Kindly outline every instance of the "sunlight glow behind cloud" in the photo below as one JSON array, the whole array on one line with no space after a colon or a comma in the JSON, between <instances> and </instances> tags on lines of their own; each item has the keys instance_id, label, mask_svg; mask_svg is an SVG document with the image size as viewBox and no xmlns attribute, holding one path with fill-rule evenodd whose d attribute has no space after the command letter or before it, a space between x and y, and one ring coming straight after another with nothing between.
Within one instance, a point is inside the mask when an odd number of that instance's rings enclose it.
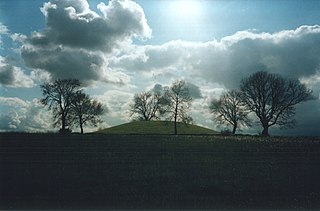
<instances>
[{"instance_id":1,"label":"sunlight glow behind cloud","mask_svg":"<svg viewBox=\"0 0 320 211\"><path fill-rule=\"evenodd\" d=\"M200 15L201 15L202 10L201 5L198 0L187 0L185 1L179 0L175 1L172 1L170 5L170 8L175 15L179 17L186 18L194 18Z\"/></svg>"}]
</instances>

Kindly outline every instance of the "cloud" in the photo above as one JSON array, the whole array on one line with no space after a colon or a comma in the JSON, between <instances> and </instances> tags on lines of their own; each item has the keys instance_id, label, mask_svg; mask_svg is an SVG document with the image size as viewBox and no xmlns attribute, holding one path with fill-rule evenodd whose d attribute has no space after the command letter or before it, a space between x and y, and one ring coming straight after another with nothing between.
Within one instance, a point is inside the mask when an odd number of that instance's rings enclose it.
<instances>
[{"instance_id":1,"label":"cloud","mask_svg":"<svg viewBox=\"0 0 320 211\"><path fill-rule=\"evenodd\" d=\"M196 85L190 82L186 82L186 84L185 84L188 89L189 93L190 96L194 99L198 99L203 97L201 93L201 92L200 88ZM158 93L163 93L165 85L164 87L163 85L156 83L158 84L155 84L151 90L152 91Z\"/></svg>"},{"instance_id":2,"label":"cloud","mask_svg":"<svg viewBox=\"0 0 320 211\"><path fill-rule=\"evenodd\" d=\"M0 22L0 34L7 34L9 30L8 29L5 25Z\"/></svg>"},{"instance_id":3,"label":"cloud","mask_svg":"<svg viewBox=\"0 0 320 211\"><path fill-rule=\"evenodd\" d=\"M26 75L23 70L19 67L12 65L9 60L1 56L0 57L0 85L7 87L16 87L14 88L20 87L29 88L34 86L34 83L30 76Z\"/></svg>"},{"instance_id":4,"label":"cloud","mask_svg":"<svg viewBox=\"0 0 320 211\"><path fill-rule=\"evenodd\" d=\"M190 96L194 99L202 98L204 96L202 96L200 88L196 85L190 82L186 82L186 87L188 88Z\"/></svg>"},{"instance_id":5,"label":"cloud","mask_svg":"<svg viewBox=\"0 0 320 211\"><path fill-rule=\"evenodd\" d=\"M271 34L269 33L258 33L250 31L243 31L227 37L222 38L220 41L198 42L174 41L169 42L162 45L153 46L149 45L145 46L137 46L126 54L118 57L114 57L109 60L109 67L121 70L125 70L135 72L158 72L169 71L177 76L184 75L190 78L197 77L209 82L218 83L222 84L228 88L237 88L242 78L247 76L257 71L263 70L281 74L287 77L297 77L299 78L314 75L320 67L320 59L318 55L320 54L320 26L316 25L314 26L302 26L294 30L286 30Z\"/></svg>"},{"instance_id":6,"label":"cloud","mask_svg":"<svg viewBox=\"0 0 320 211\"><path fill-rule=\"evenodd\" d=\"M162 85L160 84L155 84L151 90L152 92L157 93L163 93L164 89Z\"/></svg>"},{"instance_id":7,"label":"cloud","mask_svg":"<svg viewBox=\"0 0 320 211\"><path fill-rule=\"evenodd\" d=\"M33 33L29 36L23 39L23 45L21 49L21 54L27 66L44 71L48 72L53 79L62 78L76 78L86 82L96 81L117 82L122 81L122 79L115 79L119 75L113 75L107 66L106 56L111 53L117 53L123 45L131 44L133 38L145 39L151 37L151 30L148 25L142 8L136 3L130 0L111 0L108 4L100 3L97 7L102 15L90 10L87 0L71 0L67 1L59 0L54 0L45 3L41 10L45 17L46 21L46 28L42 31Z\"/></svg>"},{"instance_id":8,"label":"cloud","mask_svg":"<svg viewBox=\"0 0 320 211\"><path fill-rule=\"evenodd\" d=\"M9 31L7 27L0 22L0 50L1 48L1 46L3 42L2 41L2 36L1 35L5 35L8 34Z\"/></svg>"},{"instance_id":9,"label":"cloud","mask_svg":"<svg viewBox=\"0 0 320 211\"><path fill-rule=\"evenodd\" d=\"M148 72L152 71L158 74L163 73L169 71L171 72L185 69L183 64L188 64L188 62L184 60L187 59L190 53L189 42L179 41L172 41L161 45L156 45L136 46L128 49L126 53L120 56L115 56L109 59L109 67L121 70L124 70L136 72Z\"/></svg>"},{"instance_id":10,"label":"cloud","mask_svg":"<svg viewBox=\"0 0 320 211\"><path fill-rule=\"evenodd\" d=\"M101 95L93 95L93 98L97 99L97 100L105 105L106 105L110 112L109 111L106 115L105 113L104 121L108 122L111 125L116 125L130 121L130 104L131 104L133 100L134 94L129 91L122 90L118 90L114 89L114 90L107 91L105 92Z\"/></svg>"},{"instance_id":11,"label":"cloud","mask_svg":"<svg viewBox=\"0 0 320 211\"><path fill-rule=\"evenodd\" d=\"M8 59L8 57L4 57L0 55L0 86L10 87L14 87L15 88L20 87L29 88L34 86L34 83L30 76L26 75L24 71L19 67L12 64L12 60ZM3 44L1 35L5 35L9 36L10 34L8 28L0 22L0 49L1 51L2 47Z\"/></svg>"},{"instance_id":12,"label":"cloud","mask_svg":"<svg viewBox=\"0 0 320 211\"><path fill-rule=\"evenodd\" d=\"M34 131L43 132L53 130L51 122L47 119L50 118L51 114L48 110L41 105L38 99L34 99L31 101L25 101L19 98L13 97L0 97L0 107L2 111L0 115L0 131L21 131L36 132Z\"/></svg>"},{"instance_id":13,"label":"cloud","mask_svg":"<svg viewBox=\"0 0 320 211\"><path fill-rule=\"evenodd\" d=\"M25 100L15 97L0 97L0 110L2 111L0 115L0 132L5 131L17 131L38 132L57 131L58 129L53 127L52 113L47 107L43 106L37 98L30 101ZM99 123L97 127L94 127L90 125L84 128L85 132L90 132L95 131L99 128L105 128L111 126L107 123L109 118L108 113L108 109L109 108L105 107L106 113L101 116L103 122ZM73 127L72 130L75 131L80 131L79 127Z\"/></svg>"},{"instance_id":14,"label":"cloud","mask_svg":"<svg viewBox=\"0 0 320 211\"><path fill-rule=\"evenodd\" d=\"M0 97L0 105L4 106L17 107L27 107L28 105L28 103L27 103L23 100L19 98L15 97Z\"/></svg>"},{"instance_id":15,"label":"cloud","mask_svg":"<svg viewBox=\"0 0 320 211\"><path fill-rule=\"evenodd\" d=\"M300 81L303 83L313 91L313 95L316 99L320 100L320 68L316 73L310 76L308 76L300 78Z\"/></svg>"}]
</instances>

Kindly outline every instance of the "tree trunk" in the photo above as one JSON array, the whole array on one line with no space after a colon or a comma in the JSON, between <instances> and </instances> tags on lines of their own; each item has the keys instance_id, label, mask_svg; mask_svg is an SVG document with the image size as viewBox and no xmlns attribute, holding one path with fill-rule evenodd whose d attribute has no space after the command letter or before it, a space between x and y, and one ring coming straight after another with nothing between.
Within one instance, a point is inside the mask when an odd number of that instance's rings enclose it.
<instances>
[{"instance_id":1,"label":"tree trunk","mask_svg":"<svg viewBox=\"0 0 320 211\"><path fill-rule=\"evenodd\" d=\"M177 102L175 108L174 123L174 134L177 135L177 123L178 109L178 104Z\"/></svg>"},{"instance_id":2,"label":"tree trunk","mask_svg":"<svg viewBox=\"0 0 320 211\"><path fill-rule=\"evenodd\" d=\"M62 115L61 117L61 121L62 127L61 125L62 129L61 127L62 131L65 131L66 123L65 125L66 119L64 115Z\"/></svg>"},{"instance_id":3,"label":"tree trunk","mask_svg":"<svg viewBox=\"0 0 320 211\"><path fill-rule=\"evenodd\" d=\"M268 133L269 126L263 126L262 136L269 136L269 131Z\"/></svg>"},{"instance_id":4,"label":"tree trunk","mask_svg":"<svg viewBox=\"0 0 320 211\"><path fill-rule=\"evenodd\" d=\"M177 114L175 114L174 119L174 134L177 135Z\"/></svg>"},{"instance_id":5,"label":"tree trunk","mask_svg":"<svg viewBox=\"0 0 320 211\"><path fill-rule=\"evenodd\" d=\"M233 128L232 134L234 135L236 131L237 127L237 124L235 124L234 123Z\"/></svg>"},{"instance_id":6,"label":"tree trunk","mask_svg":"<svg viewBox=\"0 0 320 211\"><path fill-rule=\"evenodd\" d=\"M80 124L81 134L83 134L83 126L84 125Z\"/></svg>"},{"instance_id":7,"label":"tree trunk","mask_svg":"<svg viewBox=\"0 0 320 211\"><path fill-rule=\"evenodd\" d=\"M264 118L260 119L260 120L262 124L263 130L261 135L264 136L269 136L269 123L267 119L265 118Z\"/></svg>"},{"instance_id":8,"label":"tree trunk","mask_svg":"<svg viewBox=\"0 0 320 211\"><path fill-rule=\"evenodd\" d=\"M81 116L79 118L79 123L81 131L81 134L83 134L83 120Z\"/></svg>"},{"instance_id":9,"label":"tree trunk","mask_svg":"<svg viewBox=\"0 0 320 211\"><path fill-rule=\"evenodd\" d=\"M174 134L177 135L177 123L175 119L174 126Z\"/></svg>"}]
</instances>

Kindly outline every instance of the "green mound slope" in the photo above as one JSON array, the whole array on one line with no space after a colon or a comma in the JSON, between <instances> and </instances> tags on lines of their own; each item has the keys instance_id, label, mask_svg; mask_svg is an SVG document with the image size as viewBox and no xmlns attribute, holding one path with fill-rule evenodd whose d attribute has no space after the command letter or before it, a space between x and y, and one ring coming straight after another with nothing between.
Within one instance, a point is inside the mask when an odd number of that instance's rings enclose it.
<instances>
[{"instance_id":1,"label":"green mound slope","mask_svg":"<svg viewBox=\"0 0 320 211\"><path fill-rule=\"evenodd\" d=\"M174 134L174 124L173 122L163 121L135 121L137 122L132 122L113 127L97 131L97 132L94 133L111 134ZM178 134L215 134L219 133L210 129L194 125L188 124L178 123Z\"/></svg>"}]
</instances>

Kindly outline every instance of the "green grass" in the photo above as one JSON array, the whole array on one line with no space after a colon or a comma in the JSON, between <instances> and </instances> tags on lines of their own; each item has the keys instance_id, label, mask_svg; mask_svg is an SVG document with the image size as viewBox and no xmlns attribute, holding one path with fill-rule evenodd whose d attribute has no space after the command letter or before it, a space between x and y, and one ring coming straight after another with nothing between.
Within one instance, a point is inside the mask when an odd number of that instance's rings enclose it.
<instances>
[{"instance_id":1,"label":"green grass","mask_svg":"<svg viewBox=\"0 0 320 211\"><path fill-rule=\"evenodd\" d=\"M96 133L105 134L133 134L146 135L146 134L163 135L174 134L174 124L173 122L163 121L134 121L136 122L132 122L113 127L97 131ZM177 128L178 134L201 134L205 135L214 134L218 134L218 132L212 130L207 128L201 127L196 125L179 123L178 124Z\"/></svg>"}]
</instances>

